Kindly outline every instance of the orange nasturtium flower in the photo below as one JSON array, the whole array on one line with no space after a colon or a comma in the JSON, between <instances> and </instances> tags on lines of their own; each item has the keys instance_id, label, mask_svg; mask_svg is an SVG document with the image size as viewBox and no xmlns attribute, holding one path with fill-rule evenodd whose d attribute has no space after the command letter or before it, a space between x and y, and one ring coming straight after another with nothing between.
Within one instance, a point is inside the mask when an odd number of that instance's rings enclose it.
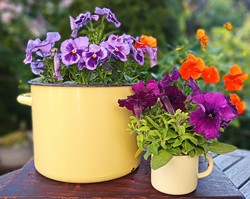
<instances>
[{"instance_id":1,"label":"orange nasturtium flower","mask_svg":"<svg viewBox=\"0 0 250 199\"><path fill-rule=\"evenodd\" d=\"M189 54L188 53L187 59L182 64L179 70L179 72L181 76L184 80L188 80L191 77L195 80L199 78L201 75L206 66L205 65L204 61L200 58L193 56L195 55Z\"/></svg>"},{"instance_id":2,"label":"orange nasturtium flower","mask_svg":"<svg viewBox=\"0 0 250 199\"><path fill-rule=\"evenodd\" d=\"M136 42L134 47L137 48L145 48L147 46L151 46L149 47L156 48L157 46L157 41L154 37L150 36L143 35L140 37L140 41L138 41Z\"/></svg>"},{"instance_id":3,"label":"orange nasturtium flower","mask_svg":"<svg viewBox=\"0 0 250 199\"><path fill-rule=\"evenodd\" d=\"M242 114L246 108L246 104L243 100L242 102L240 98L237 94L230 94L230 100L232 104L236 106L238 113L238 114Z\"/></svg>"},{"instance_id":4,"label":"orange nasturtium flower","mask_svg":"<svg viewBox=\"0 0 250 199\"><path fill-rule=\"evenodd\" d=\"M233 65L230 69L229 74L223 76L224 84L226 88L226 91L238 91L244 87L243 83L246 79L247 81L248 75L247 73L243 73L241 67L237 65Z\"/></svg>"},{"instance_id":5,"label":"orange nasturtium flower","mask_svg":"<svg viewBox=\"0 0 250 199\"><path fill-rule=\"evenodd\" d=\"M224 24L224 27L228 30L232 30L233 29L233 25L229 22L228 22Z\"/></svg>"},{"instance_id":6,"label":"orange nasturtium flower","mask_svg":"<svg viewBox=\"0 0 250 199\"><path fill-rule=\"evenodd\" d=\"M216 67L212 66L208 67L207 67L203 70L202 75L201 75L204 80L206 84L217 84L219 82L220 78L219 72Z\"/></svg>"},{"instance_id":7,"label":"orange nasturtium flower","mask_svg":"<svg viewBox=\"0 0 250 199\"><path fill-rule=\"evenodd\" d=\"M207 43L209 40L208 36L206 34L205 30L201 29L198 29L196 33L196 37L200 40L200 43L203 48L206 48Z\"/></svg>"}]
</instances>

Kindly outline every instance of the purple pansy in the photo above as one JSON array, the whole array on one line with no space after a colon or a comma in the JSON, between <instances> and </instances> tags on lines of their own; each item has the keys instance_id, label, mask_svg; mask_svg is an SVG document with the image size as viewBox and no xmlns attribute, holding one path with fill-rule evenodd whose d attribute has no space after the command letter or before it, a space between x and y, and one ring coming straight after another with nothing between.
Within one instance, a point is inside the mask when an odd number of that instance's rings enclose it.
<instances>
[{"instance_id":1,"label":"purple pansy","mask_svg":"<svg viewBox=\"0 0 250 199\"><path fill-rule=\"evenodd\" d=\"M130 46L125 41L124 43L124 38L121 36L117 36L112 34L112 36L111 34L106 42L102 42L101 45L105 47L108 51L116 57L120 59L120 60L124 62L127 61L128 57L127 56L129 55L130 51Z\"/></svg>"},{"instance_id":2,"label":"purple pansy","mask_svg":"<svg viewBox=\"0 0 250 199\"><path fill-rule=\"evenodd\" d=\"M153 48L149 46L146 46L145 49L146 49L146 53L149 55L150 65L151 68L155 66L156 64L157 66L157 48Z\"/></svg>"},{"instance_id":3,"label":"purple pansy","mask_svg":"<svg viewBox=\"0 0 250 199\"><path fill-rule=\"evenodd\" d=\"M101 46L99 46L95 44L90 44L89 47L89 51L87 52L83 52L83 58L85 63L85 67L90 70L95 70L100 60L102 60L106 58L107 56L107 52L105 48Z\"/></svg>"},{"instance_id":4,"label":"purple pansy","mask_svg":"<svg viewBox=\"0 0 250 199\"><path fill-rule=\"evenodd\" d=\"M221 124L223 124L232 120L236 117L238 116L235 107L232 106L228 100L222 93L218 92L207 92L209 93L195 95L192 99L192 102L196 103L199 107L198 109L190 113L190 124L194 126L194 131L198 133L204 134L205 138L207 139L211 139L216 138L220 136L220 132Z\"/></svg>"},{"instance_id":5,"label":"purple pansy","mask_svg":"<svg viewBox=\"0 0 250 199\"><path fill-rule=\"evenodd\" d=\"M31 71L34 73L32 74L38 75L42 74L44 71L45 66L44 62L40 61L42 60L37 60L36 62L32 62L30 63Z\"/></svg>"},{"instance_id":6,"label":"purple pansy","mask_svg":"<svg viewBox=\"0 0 250 199\"><path fill-rule=\"evenodd\" d=\"M71 36L74 37L76 37L79 29L84 26L88 24L91 20L96 21L100 18L99 17L98 15L91 15L91 13L89 12L85 12L87 13L82 13L75 18L77 19L74 19L74 18L70 16L70 25L72 32Z\"/></svg>"},{"instance_id":7,"label":"purple pansy","mask_svg":"<svg viewBox=\"0 0 250 199\"><path fill-rule=\"evenodd\" d=\"M138 48L139 49L134 50L134 58L137 62L138 64L143 65L144 65L144 54L142 49Z\"/></svg>"},{"instance_id":8,"label":"purple pansy","mask_svg":"<svg viewBox=\"0 0 250 199\"><path fill-rule=\"evenodd\" d=\"M54 45L56 41L60 40L61 37L59 33L57 32L48 32L47 35L46 39L43 41L42 41L38 38L34 40L29 40L25 51L26 52L26 56L24 60L22 61L26 64L31 63L32 61L32 53L36 52L37 55L41 57L49 56L51 54L50 51L51 49Z\"/></svg>"},{"instance_id":9,"label":"purple pansy","mask_svg":"<svg viewBox=\"0 0 250 199\"><path fill-rule=\"evenodd\" d=\"M108 22L110 22L114 23L114 24L117 28L120 27L121 23L116 19L115 15L110 9L106 8L102 8L96 7L95 10L95 14L102 15L106 15L106 18Z\"/></svg>"},{"instance_id":10,"label":"purple pansy","mask_svg":"<svg viewBox=\"0 0 250 199\"><path fill-rule=\"evenodd\" d=\"M57 78L59 80L63 80L63 79L60 72L60 58L58 54L56 52L54 55L54 72L53 77Z\"/></svg>"},{"instance_id":11,"label":"purple pansy","mask_svg":"<svg viewBox=\"0 0 250 199\"><path fill-rule=\"evenodd\" d=\"M61 53L61 58L63 63L67 66L78 63L81 57L83 52L88 50L88 47L89 41L88 37L79 37L73 40L74 39L71 39L65 40L61 45L60 49Z\"/></svg>"}]
</instances>

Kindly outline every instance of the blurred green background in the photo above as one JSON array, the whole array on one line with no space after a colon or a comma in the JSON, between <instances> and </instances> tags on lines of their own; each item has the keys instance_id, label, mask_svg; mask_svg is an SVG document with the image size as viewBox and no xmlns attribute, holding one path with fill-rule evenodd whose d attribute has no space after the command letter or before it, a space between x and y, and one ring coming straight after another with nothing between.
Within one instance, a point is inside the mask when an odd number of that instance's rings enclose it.
<instances>
[{"instance_id":1,"label":"blurred green background","mask_svg":"<svg viewBox=\"0 0 250 199\"><path fill-rule=\"evenodd\" d=\"M214 65L219 68L222 74L226 72L233 64L237 64L241 66L245 72L250 73L250 0L244 0L159 0L155 1L149 0L142 1L126 0L117 0L113 1L99 0L86 1L82 0L56 0L52 1L48 0L39 1L31 0L1 0L0 3L0 136L10 133L23 126L27 129L32 129L31 118L31 108L17 103L16 98L19 94L29 92L28 80L34 77L31 73L28 65L24 65L22 62L25 56L24 51L28 40L40 37L44 38L47 31L59 31L63 39L69 38L71 31L69 25L69 15L76 17L79 13L83 13L87 11L93 12L96 7L107 7L111 9L122 24L120 31L134 36L147 35L151 35L157 38L159 50L159 74L179 64L181 59L185 59L187 52L191 52L203 58L208 65ZM245 87L239 94L248 104L248 108L244 115L243 115L230 126L220 139L226 142L234 144L240 148L250 149L250 115L249 111L250 105L250 81L246 80ZM194 37L198 28L205 29L210 38L207 48L207 54L201 50L198 40ZM234 27L233 31L226 30L222 25L227 22L231 22ZM177 52L176 48L181 48Z\"/></svg>"}]
</instances>

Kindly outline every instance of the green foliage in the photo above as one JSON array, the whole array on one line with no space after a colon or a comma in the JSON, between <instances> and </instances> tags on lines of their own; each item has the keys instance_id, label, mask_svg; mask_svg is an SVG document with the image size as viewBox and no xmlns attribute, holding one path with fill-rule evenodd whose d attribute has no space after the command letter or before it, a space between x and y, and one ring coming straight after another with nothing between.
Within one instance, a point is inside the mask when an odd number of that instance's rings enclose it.
<instances>
[{"instance_id":1,"label":"green foliage","mask_svg":"<svg viewBox=\"0 0 250 199\"><path fill-rule=\"evenodd\" d=\"M137 134L137 140L138 150L136 154L138 156L143 150L147 150L143 157L146 159L151 155L151 166L153 169L157 169L163 166L169 162L173 156L188 155L192 157L197 156L204 155L209 151L211 151L219 154L234 151L236 147L226 144L218 142L216 139L212 140L208 140L201 134L197 134L190 125L189 120L189 114L180 110L178 110L172 115L162 110L159 103L153 107L145 115L144 113L139 121L135 116L130 116L131 123L128 125L131 132Z\"/></svg>"},{"instance_id":2,"label":"green foliage","mask_svg":"<svg viewBox=\"0 0 250 199\"><path fill-rule=\"evenodd\" d=\"M166 112L159 113L156 115L152 114L143 116L141 120L137 120L136 117L132 116L130 117L131 121L129 127L132 132L137 134L137 142L140 152L146 148L148 149L144 156L146 160L150 155L153 155L152 161L152 165L154 169L158 168L162 166L172 159L172 155L180 155L182 154L194 156L195 154L199 155L206 152L203 146L205 139L201 136L191 131L190 126L188 120L188 115L179 110L172 116ZM155 109L154 107L151 109Z\"/></svg>"},{"instance_id":3,"label":"green foliage","mask_svg":"<svg viewBox=\"0 0 250 199\"><path fill-rule=\"evenodd\" d=\"M195 19L198 23L200 27L206 28L208 30L216 26L220 26L225 23L227 22L231 22L236 27L240 27L243 23L244 18L245 14L247 11L243 1L239 1L231 0L223 1L213 0L209 0L203 5L199 4L201 5L196 9L198 9L196 15L194 15Z\"/></svg>"}]
</instances>

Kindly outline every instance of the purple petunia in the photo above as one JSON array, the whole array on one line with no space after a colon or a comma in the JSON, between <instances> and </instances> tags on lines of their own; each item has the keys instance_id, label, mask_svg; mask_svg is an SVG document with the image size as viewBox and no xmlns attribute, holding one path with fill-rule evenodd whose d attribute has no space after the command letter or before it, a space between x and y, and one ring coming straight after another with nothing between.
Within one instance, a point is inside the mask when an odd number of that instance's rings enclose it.
<instances>
[{"instance_id":1,"label":"purple petunia","mask_svg":"<svg viewBox=\"0 0 250 199\"><path fill-rule=\"evenodd\" d=\"M85 63L85 67L90 70L95 70L97 66L99 61L105 59L107 56L107 52L105 48L101 46L99 46L95 44L91 44L90 43L88 52L84 52L82 53L84 62Z\"/></svg>"},{"instance_id":2,"label":"purple petunia","mask_svg":"<svg viewBox=\"0 0 250 199\"><path fill-rule=\"evenodd\" d=\"M185 95L182 90L181 90L176 86L169 85L162 88L161 89L160 100L162 104L164 109L171 114L175 114L173 113L178 109L185 111L186 110L185 106L185 102L187 97Z\"/></svg>"},{"instance_id":3,"label":"purple petunia","mask_svg":"<svg viewBox=\"0 0 250 199\"><path fill-rule=\"evenodd\" d=\"M121 23L116 19L115 15L110 9L106 8L102 8L96 7L95 10L95 14L102 15L106 15L106 18L108 22L110 22L114 23L114 24L117 28L120 27Z\"/></svg>"},{"instance_id":4,"label":"purple petunia","mask_svg":"<svg viewBox=\"0 0 250 199\"><path fill-rule=\"evenodd\" d=\"M61 54L61 58L63 63L67 66L78 63L81 57L83 52L88 50L88 47L89 41L88 37L79 37L73 40L71 39L66 40L62 43L60 48Z\"/></svg>"},{"instance_id":5,"label":"purple petunia","mask_svg":"<svg viewBox=\"0 0 250 199\"><path fill-rule=\"evenodd\" d=\"M180 75L177 69L175 68L173 68L173 71L171 76L168 72L165 73L163 78L161 78L163 79L158 82L160 83L158 83L160 88L162 89L167 86L171 84L172 82L176 82L180 77Z\"/></svg>"},{"instance_id":6,"label":"purple petunia","mask_svg":"<svg viewBox=\"0 0 250 199\"><path fill-rule=\"evenodd\" d=\"M192 102L197 104L199 107L198 109L190 113L190 124L194 126L194 130L198 133L204 134L204 135L207 139L211 139L216 138L220 136L220 132L221 124L223 124L232 120L236 117L238 116L236 108L232 106L228 100L222 93L216 92L207 92L209 93L195 95L192 99Z\"/></svg>"},{"instance_id":7,"label":"purple petunia","mask_svg":"<svg viewBox=\"0 0 250 199\"><path fill-rule=\"evenodd\" d=\"M154 106L157 102L159 91L157 84L158 83L152 80L149 80L145 88L143 81L141 81L137 84L132 87L132 88L135 93L136 94L127 97L127 99L119 99L118 102L120 107L126 107L129 111L130 109L135 116L136 114L137 119L140 119L142 114L145 109L149 107Z\"/></svg>"}]
</instances>

